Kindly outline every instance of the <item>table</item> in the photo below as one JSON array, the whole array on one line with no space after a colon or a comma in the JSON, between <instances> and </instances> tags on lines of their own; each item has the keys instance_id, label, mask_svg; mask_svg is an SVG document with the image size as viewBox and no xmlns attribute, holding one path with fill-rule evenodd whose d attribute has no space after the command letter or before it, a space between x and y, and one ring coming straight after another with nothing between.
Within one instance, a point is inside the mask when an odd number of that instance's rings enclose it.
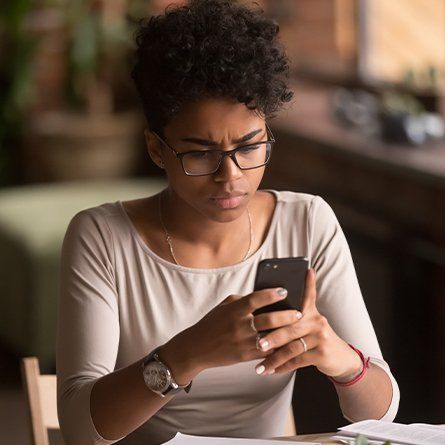
<instances>
[{"instance_id":1,"label":"table","mask_svg":"<svg viewBox=\"0 0 445 445\"><path fill-rule=\"evenodd\" d=\"M337 445L341 443L341 442L333 440L331 437L337 433L325 433L323 434L317 434L299 435L291 437L286 437L276 438L279 440L287 441L291 442L296 441L316 442L321 443L325 445Z\"/></svg>"}]
</instances>

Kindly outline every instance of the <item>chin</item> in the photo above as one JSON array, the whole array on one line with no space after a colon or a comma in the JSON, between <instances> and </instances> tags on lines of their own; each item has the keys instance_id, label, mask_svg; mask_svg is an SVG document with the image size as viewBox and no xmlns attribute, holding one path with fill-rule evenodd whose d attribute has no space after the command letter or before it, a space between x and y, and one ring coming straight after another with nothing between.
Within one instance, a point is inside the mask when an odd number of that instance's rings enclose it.
<instances>
[{"instance_id":1,"label":"chin","mask_svg":"<svg viewBox=\"0 0 445 445\"><path fill-rule=\"evenodd\" d=\"M208 218L212 220L217 222L224 223L232 222L236 220L244 214L246 206L245 205L241 205L235 208L225 209L217 209L213 208L204 212Z\"/></svg>"}]
</instances>

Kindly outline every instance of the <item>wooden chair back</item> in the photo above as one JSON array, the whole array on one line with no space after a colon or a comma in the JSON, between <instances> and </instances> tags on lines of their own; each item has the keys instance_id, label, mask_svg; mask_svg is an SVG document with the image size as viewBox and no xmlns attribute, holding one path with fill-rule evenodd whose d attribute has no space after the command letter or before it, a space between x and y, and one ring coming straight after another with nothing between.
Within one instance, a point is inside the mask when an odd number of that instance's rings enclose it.
<instances>
[{"instance_id":1,"label":"wooden chair back","mask_svg":"<svg viewBox=\"0 0 445 445\"><path fill-rule=\"evenodd\" d=\"M53 429L60 429L57 414L56 375L44 375L40 374L40 369L37 357L22 358L22 379L30 422L31 432L31 440L33 445L49 445L48 432L48 428Z\"/></svg>"},{"instance_id":2,"label":"wooden chair back","mask_svg":"<svg viewBox=\"0 0 445 445\"><path fill-rule=\"evenodd\" d=\"M296 429L293 411L292 405L288 412L285 429L285 436L294 436L298 433L296 433Z\"/></svg>"}]
</instances>

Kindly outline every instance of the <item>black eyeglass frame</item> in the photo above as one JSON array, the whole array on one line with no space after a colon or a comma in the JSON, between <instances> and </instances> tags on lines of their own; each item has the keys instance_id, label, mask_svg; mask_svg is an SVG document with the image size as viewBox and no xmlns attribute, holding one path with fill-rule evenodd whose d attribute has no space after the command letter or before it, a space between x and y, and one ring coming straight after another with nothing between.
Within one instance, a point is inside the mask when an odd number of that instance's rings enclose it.
<instances>
[{"instance_id":1,"label":"black eyeglass frame","mask_svg":"<svg viewBox=\"0 0 445 445\"><path fill-rule=\"evenodd\" d=\"M242 170L250 170L262 167L268 164L270 160L275 139L271 130L266 121L265 123L268 140L244 145L240 146L228 151L216 149L202 150L195 150L184 152L178 152L156 133L157 132L152 131L153 133L159 141L170 149L176 156L180 160L183 171L188 176L206 176L214 174L220 169L222 162L225 157L230 157L237 167ZM207 153L205 152L220 153L220 158L217 166L212 172L201 174L203 173L198 174L188 173L184 166L183 157L189 154ZM258 166L245 168L239 165L235 155L239 151L247 148L251 146L255 146L260 144L270 144L269 156L266 162Z\"/></svg>"}]
</instances>

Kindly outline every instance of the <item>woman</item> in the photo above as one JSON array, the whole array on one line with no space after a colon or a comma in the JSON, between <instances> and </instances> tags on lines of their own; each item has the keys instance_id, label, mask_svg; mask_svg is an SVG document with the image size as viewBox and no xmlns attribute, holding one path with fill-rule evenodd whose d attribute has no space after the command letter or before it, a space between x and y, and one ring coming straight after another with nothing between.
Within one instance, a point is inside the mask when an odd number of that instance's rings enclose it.
<instances>
[{"instance_id":1,"label":"woman","mask_svg":"<svg viewBox=\"0 0 445 445\"><path fill-rule=\"evenodd\" d=\"M295 369L314 365L334 383L344 415L354 421L369 418L394 419L398 404L398 387L383 359L359 289L346 240L330 207L320 197L296 193L258 190L275 139L265 121L293 97L286 83L287 59L277 40L278 27L260 13L225 0L192 0L187 6L175 8L142 24L137 37L137 59L133 75L147 118L146 142L151 159L167 174L168 187L158 195L139 200L106 204L78 213L70 223L63 246L57 364L59 387L59 418L66 444L113 443L124 437L122 443L160 444L180 432L202 435L246 437L269 437L282 435L291 397ZM310 262L302 308L252 316L254 310L285 298L286 289L268 289L252 293L257 264L264 258L306 256ZM260 339L256 331L272 330Z\"/></svg>"}]
</instances>

